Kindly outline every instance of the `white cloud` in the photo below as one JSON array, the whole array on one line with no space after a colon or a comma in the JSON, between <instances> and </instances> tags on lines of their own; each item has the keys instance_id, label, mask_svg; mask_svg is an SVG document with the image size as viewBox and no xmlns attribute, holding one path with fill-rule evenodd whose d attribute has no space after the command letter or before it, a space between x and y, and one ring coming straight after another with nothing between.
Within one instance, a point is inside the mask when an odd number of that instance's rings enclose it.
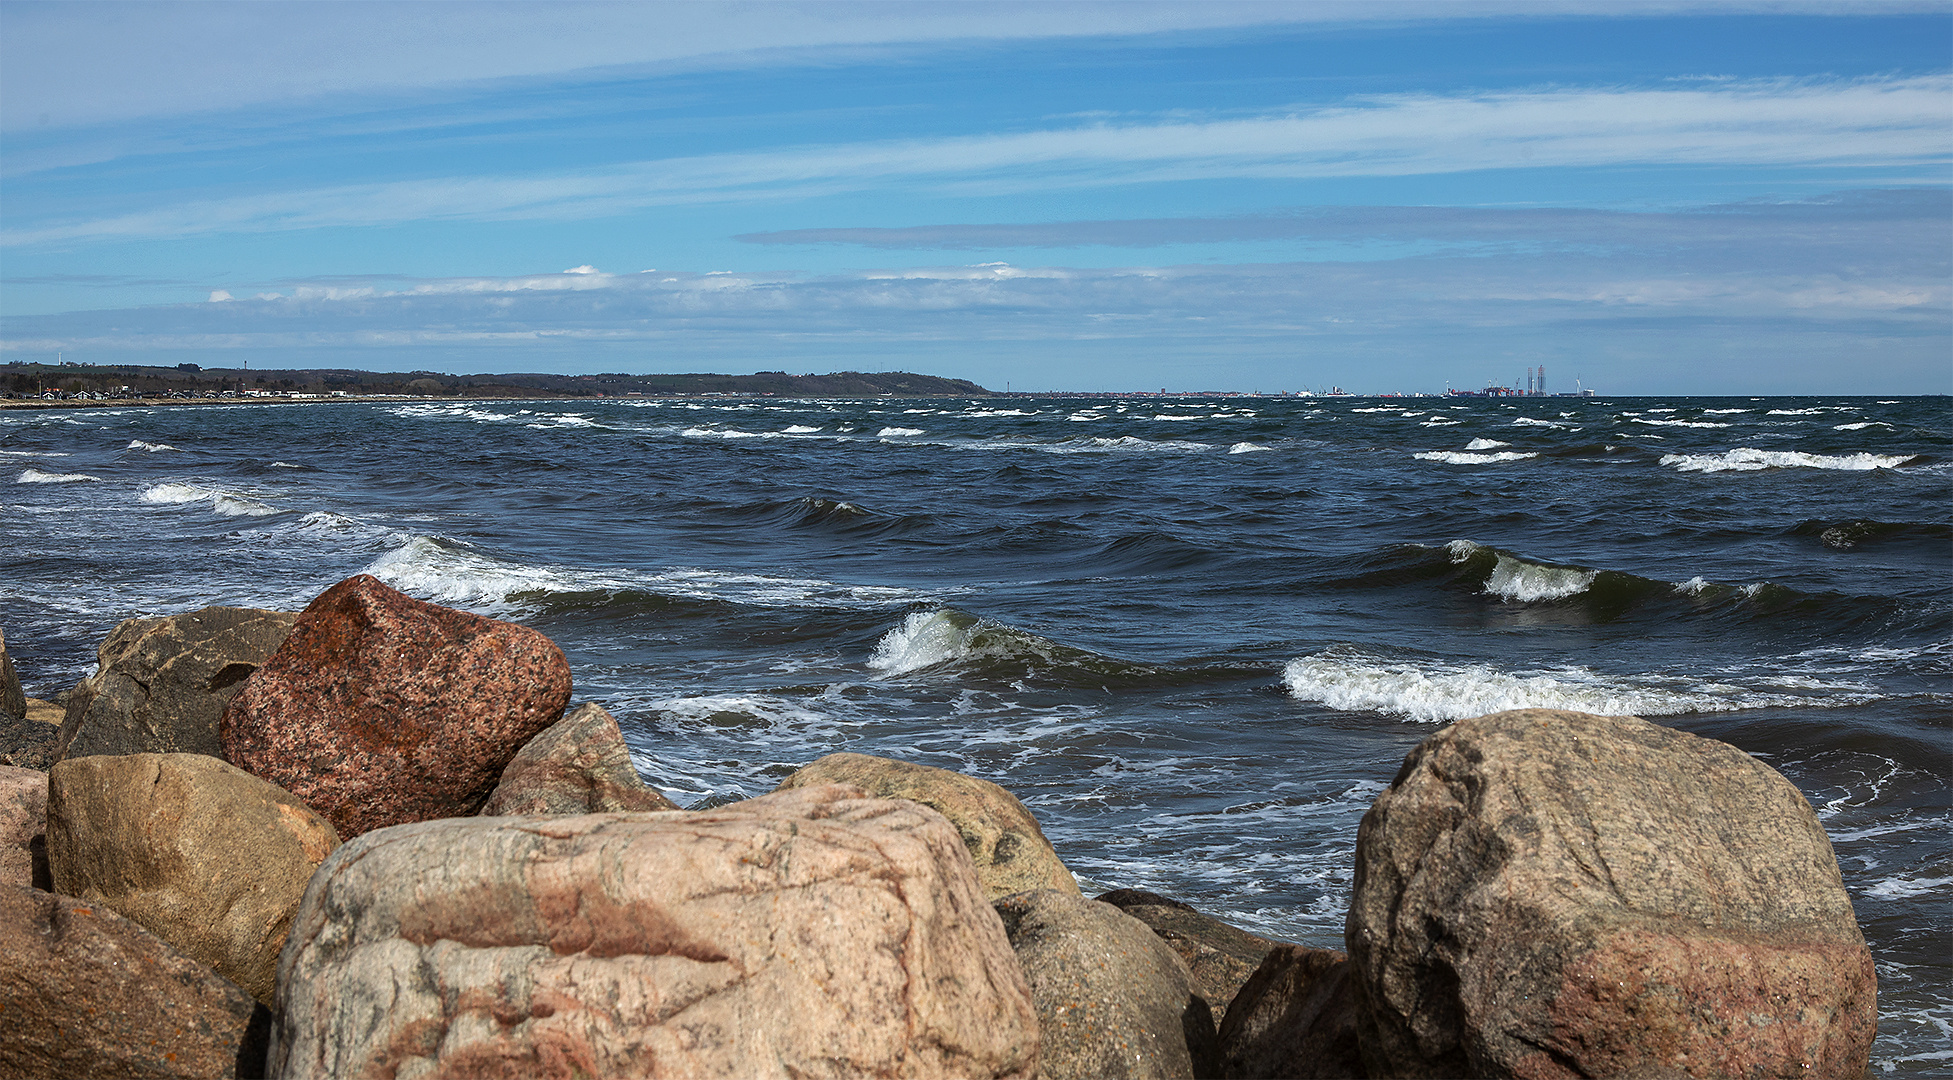
<instances>
[{"instance_id":1,"label":"white cloud","mask_svg":"<svg viewBox=\"0 0 1953 1080\"><path fill-rule=\"evenodd\" d=\"M1708 3L1697 0L1395 0L1206 0L1202 2L992 2L756 3L750 2L350 3L301 0L277 3L153 2L39 3L13 0L0 8L0 130L80 125L347 95L363 95L507 79L539 78L609 67L651 65L734 68L769 62L806 62L811 51L1092 36L1123 36L1264 26L1579 15L1650 16L1712 12L1822 13L1944 10L1931 3L1766 0Z\"/></svg>"},{"instance_id":2,"label":"white cloud","mask_svg":"<svg viewBox=\"0 0 1953 1080\"><path fill-rule=\"evenodd\" d=\"M219 289L211 291L209 298L209 302L215 303L232 301L235 299L229 291Z\"/></svg>"},{"instance_id":3,"label":"white cloud","mask_svg":"<svg viewBox=\"0 0 1953 1080\"><path fill-rule=\"evenodd\" d=\"M280 192L188 203L95 220L17 224L0 236L6 245L458 220L590 219L662 205L806 196L916 184L941 193L989 194L1165 181L1414 175L1495 169L1673 165L1870 166L1938 165L1953 160L1953 75L1891 79L1739 82L1666 89L1583 88L1473 94L1381 96L1329 107L1247 117L1088 126L1017 133L847 144L638 162L556 175L443 178Z\"/></svg>"}]
</instances>

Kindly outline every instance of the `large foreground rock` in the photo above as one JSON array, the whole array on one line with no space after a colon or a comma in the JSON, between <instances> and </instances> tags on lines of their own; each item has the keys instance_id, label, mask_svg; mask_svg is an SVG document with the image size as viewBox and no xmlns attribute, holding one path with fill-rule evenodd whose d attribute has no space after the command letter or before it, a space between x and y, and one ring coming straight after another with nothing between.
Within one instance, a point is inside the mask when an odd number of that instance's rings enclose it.
<instances>
[{"instance_id":1,"label":"large foreground rock","mask_svg":"<svg viewBox=\"0 0 1953 1080\"><path fill-rule=\"evenodd\" d=\"M1242 1080L1344 1080L1368 1076L1361 1054L1361 1029L1367 1014L1353 964L1341 952L1285 943L1268 953L1238 994L1220 1028L1221 1076Z\"/></svg>"},{"instance_id":2,"label":"large foreground rock","mask_svg":"<svg viewBox=\"0 0 1953 1080\"><path fill-rule=\"evenodd\" d=\"M1210 1077L1217 1073L1216 1033L1211 1011L1194 986L1186 965L1149 927L1108 904L1051 890L1040 890L1004 898L996 904L1035 1000L1042 1041L1041 1080L1101 1080Z\"/></svg>"},{"instance_id":3,"label":"large foreground rock","mask_svg":"<svg viewBox=\"0 0 1953 1080\"><path fill-rule=\"evenodd\" d=\"M4 630L0 628L0 716L25 717L27 712L26 699L15 668L6 648Z\"/></svg>"},{"instance_id":4,"label":"large foreground rock","mask_svg":"<svg viewBox=\"0 0 1953 1080\"><path fill-rule=\"evenodd\" d=\"M502 1076L770 1077L1030 1077L1037 1064L1037 1021L1023 977L953 828L936 813L907 802L864 798L857 788L822 786L761 797L707 812L436 820L368 833L334 853L315 876L281 965L275 1072L283 1077Z\"/></svg>"},{"instance_id":5,"label":"large foreground rock","mask_svg":"<svg viewBox=\"0 0 1953 1080\"><path fill-rule=\"evenodd\" d=\"M653 811L679 809L668 798L646 786L635 770L616 720L599 705L587 702L526 743L504 769L499 782L480 812L484 815L565 815L618 811Z\"/></svg>"},{"instance_id":6,"label":"large foreground rock","mask_svg":"<svg viewBox=\"0 0 1953 1080\"><path fill-rule=\"evenodd\" d=\"M23 1077L245 1078L264 1077L264 1024L268 1017L241 988L173 949L137 925L93 904L33 889L0 885L0 1014L5 1026L0 1042L0 1076Z\"/></svg>"},{"instance_id":7,"label":"large foreground rock","mask_svg":"<svg viewBox=\"0 0 1953 1080\"><path fill-rule=\"evenodd\" d=\"M130 619L119 624L99 646L97 672L77 685L69 696L56 758L139 753L197 753L221 757L218 724L222 712L243 681L279 648L297 617L292 613L233 607L211 607L171 617Z\"/></svg>"},{"instance_id":8,"label":"large foreground rock","mask_svg":"<svg viewBox=\"0 0 1953 1080\"><path fill-rule=\"evenodd\" d=\"M225 759L290 791L327 818L345 839L387 825L477 813L520 746L562 717L571 689L570 671L560 648L532 629L414 600L365 574L334 585L306 607L284 645L245 684L224 712L221 734Z\"/></svg>"},{"instance_id":9,"label":"large foreground rock","mask_svg":"<svg viewBox=\"0 0 1953 1080\"><path fill-rule=\"evenodd\" d=\"M47 776L47 850L55 890L116 911L240 985L261 1002L271 1003L279 954L310 875L339 842L331 826L287 792L215 758L193 754L142 754L72 758L57 764Z\"/></svg>"},{"instance_id":10,"label":"large foreground rock","mask_svg":"<svg viewBox=\"0 0 1953 1080\"><path fill-rule=\"evenodd\" d=\"M1628 718L1524 709L1459 722L1421 743L1361 823L1346 939L1377 1024L1364 1056L1379 1075L1556 1077L1641 1075L1861 1077L1876 1027L1874 971L1826 836L1805 798L1776 772L1733 747Z\"/></svg>"},{"instance_id":11,"label":"large foreground rock","mask_svg":"<svg viewBox=\"0 0 1953 1080\"><path fill-rule=\"evenodd\" d=\"M48 889L52 887L46 859L45 831L48 779L46 774L32 769L0 766L0 884Z\"/></svg>"},{"instance_id":12,"label":"large foreground rock","mask_svg":"<svg viewBox=\"0 0 1953 1080\"><path fill-rule=\"evenodd\" d=\"M948 770L855 753L838 753L819 758L783 780L778 790L832 783L853 784L878 797L907 799L927 805L950 820L964 840L990 900L1021 892L1050 888L1079 897L1079 887L1042 833L1039 823L1012 793L993 783Z\"/></svg>"},{"instance_id":13,"label":"large foreground rock","mask_svg":"<svg viewBox=\"0 0 1953 1080\"><path fill-rule=\"evenodd\" d=\"M1143 890L1119 889L1102 894L1095 899L1115 906L1152 928L1186 963L1194 979L1195 986L1213 1009L1217 1023L1223 1020L1232 1001L1265 957L1282 944L1247 932L1200 912L1186 903Z\"/></svg>"}]
</instances>

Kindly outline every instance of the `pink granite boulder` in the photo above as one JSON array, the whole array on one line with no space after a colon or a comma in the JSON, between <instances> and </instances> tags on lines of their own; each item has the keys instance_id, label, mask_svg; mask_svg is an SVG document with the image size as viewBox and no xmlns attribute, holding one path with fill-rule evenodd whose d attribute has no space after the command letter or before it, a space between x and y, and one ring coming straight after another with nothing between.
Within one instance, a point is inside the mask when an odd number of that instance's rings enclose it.
<instances>
[{"instance_id":1,"label":"pink granite boulder","mask_svg":"<svg viewBox=\"0 0 1953 1080\"><path fill-rule=\"evenodd\" d=\"M49 889L51 884L46 857L45 826L49 781L46 773L27 768L0 766L0 884Z\"/></svg>"},{"instance_id":2,"label":"pink granite boulder","mask_svg":"<svg viewBox=\"0 0 1953 1080\"><path fill-rule=\"evenodd\" d=\"M1375 1025L1365 1025L1363 1055L1372 1074L1415 1077L1745 1076L1862 1077L1877 1024L1874 969L1826 834L1802 793L1775 771L1734 747L1633 719L1548 710L1519 710L1458 722L1416 747L1361 823L1346 940Z\"/></svg>"},{"instance_id":3,"label":"pink granite boulder","mask_svg":"<svg viewBox=\"0 0 1953 1080\"><path fill-rule=\"evenodd\" d=\"M907 801L869 799L858 789L835 785L778 793L707 811L449 819L372 831L338 849L314 876L281 963L272 1072L285 1078L432 1076L835 1077L1031 1077L1038 1063L1038 1030L1028 988L956 831L939 814Z\"/></svg>"},{"instance_id":4,"label":"pink granite boulder","mask_svg":"<svg viewBox=\"0 0 1953 1080\"><path fill-rule=\"evenodd\" d=\"M334 585L305 608L282 647L245 682L223 713L220 730L225 759L297 795L348 838L384 826L476 813L493 790L505 766L524 743L559 719L569 699L572 677L562 652L542 634L529 628L414 600L364 574Z\"/></svg>"},{"instance_id":5,"label":"pink granite boulder","mask_svg":"<svg viewBox=\"0 0 1953 1080\"><path fill-rule=\"evenodd\" d=\"M141 927L97 905L35 889L0 884L0 1013L6 1032L0 1039L0 1077L125 1077L245 1080L264 1076L266 1015L241 988L167 945Z\"/></svg>"},{"instance_id":6,"label":"pink granite boulder","mask_svg":"<svg viewBox=\"0 0 1953 1080\"><path fill-rule=\"evenodd\" d=\"M599 705L587 702L529 741L506 766L495 789L481 811L482 815L571 815L596 812L673 810L679 808L662 794L646 786L636 772L616 720Z\"/></svg>"}]
</instances>

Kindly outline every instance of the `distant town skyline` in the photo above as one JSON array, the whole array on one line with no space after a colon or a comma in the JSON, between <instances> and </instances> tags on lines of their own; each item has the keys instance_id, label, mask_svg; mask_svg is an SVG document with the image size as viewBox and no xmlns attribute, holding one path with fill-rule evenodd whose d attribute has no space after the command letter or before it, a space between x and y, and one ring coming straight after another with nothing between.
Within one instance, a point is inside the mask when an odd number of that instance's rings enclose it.
<instances>
[{"instance_id":1,"label":"distant town skyline","mask_svg":"<svg viewBox=\"0 0 1953 1080\"><path fill-rule=\"evenodd\" d=\"M1548 390L1635 394L1941 394L1953 389L1953 11L1948 3L329 3L8 3L0 4L0 360L225 367L584 373L912 371L1020 390L1439 392L1520 383L1544 365Z\"/></svg>"}]
</instances>

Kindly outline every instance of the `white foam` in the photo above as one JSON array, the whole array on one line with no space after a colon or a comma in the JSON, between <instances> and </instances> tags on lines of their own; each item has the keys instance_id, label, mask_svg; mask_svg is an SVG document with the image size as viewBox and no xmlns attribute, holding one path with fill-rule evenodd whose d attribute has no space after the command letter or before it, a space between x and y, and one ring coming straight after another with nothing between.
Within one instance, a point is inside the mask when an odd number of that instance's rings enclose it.
<instances>
[{"instance_id":1,"label":"white foam","mask_svg":"<svg viewBox=\"0 0 1953 1080\"><path fill-rule=\"evenodd\" d=\"M1084 412L1077 412L1068 416L1067 420L1073 422L1088 422L1103 419L1103 414Z\"/></svg>"},{"instance_id":2,"label":"white foam","mask_svg":"<svg viewBox=\"0 0 1953 1080\"><path fill-rule=\"evenodd\" d=\"M1819 415L1825 410L1819 408L1788 410L1775 409L1767 411L1765 415L1782 416L1796 416Z\"/></svg>"},{"instance_id":3,"label":"white foam","mask_svg":"<svg viewBox=\"0 0 1953 1080\"><path fill-rule=\"evenodd\" d=\"M407 419L469 420L480 422L515 422L531 414L527 409L513 414L493 412L463 405L447 405L421 404L395 407L387 410L390 414Z\"/></svg>"},{"instance_id":4,"label":"white foam","mask_svg":"<svg viewBox=\"0 0 1953 1080\"><path fill-rule=\"evenodd\" d=\"M66 457L71 455L65 452L41 451L7 450L0 449L0 457Z\"/></svg>"},{"instance_id":5,"label":"white foam","mask_svg":"<svg viewBox=\"0 0 1953 1080\"><path fill-rule=\"evenodd\" d=\"M100 478L90 475L78 473L51 473L30 467L24 470L17 479L17 483L26 484L61 484L83 482L99 482Z\"/></svg>"},{"instance_id":6,"label":"white foam","mask_svg":"<svg viewBox=\"0 0 1953 1080\"><path fill-rule=\"evenodd\" d=\"M134 450L142 450L148 452L158 452L177 451L175 447L165 444L148 442L140 440L132 440L125 449Z\"/></svg>"},{"instance_id":7,"label":"white foam","mask_svg":"<svg viewBox=\"0 0 1953 1080\"><path fill-rule=\"evenodd\" d=\"M1707 409L1703 410L1703 415L1734 415L1747 413L1753 411L1749 409Z\"/></svg>"},{"instance_id":8,"label":"white foam","mask_svg":"<svg viewBox=\"0 0 1953 1080\"><path fill-rule=\"evenodd\" d=\"M1702 421L1672 420L1650 420L1637 418L1630 422L1644 425L1692 428L1726 428L1732 426L1727 423Z\"/></svg>"},{"instance_id":9,"label":"white foam","mask_svg":"<svg viewBox=\"0 0 1953 1080\"><path fill-rule=\"evenodd\" d=\"M284 468L293 469L304 468L307 466L279 461L273 461L270 467L277 468Z\"/></svg>"},{"instance_id":10,"label":"white foam","mask_svg":"<svg viewBox=\"0 0 1953 1080\"><path fill-rule=\"evenodd\" d=\"M1176 422L1181 421L1196 421L1214 418L1206 415L1187 415L1165 414L1156 414L1151 419L1158 421Z\"/></svg>"},{"instance_id":11,"label":"white foam","mask_svg":"<svg viewBox=\"0 0 1953 1080\"><path fill-rule=\"evenodd\" d=\"M1026 416L1036 415L1035 411L1030 412L1012 409L991 409L987 410L971 410L960 414L969 417L995 417Z\"/></svg>"},{"instance_id":12,"label":"white foam","mask_svg":"<svg viewBox=\"0 0 1953 1080\"><path fill-rule=\"evenodd\" d=\"M1742 687L1695 680L1678 689L1659 684L1683 681L1654 676L1604 676L1586 668L1569 667L1524 673L1503 672L1484 664L1392 663L1344 649L1292 660L1285 666L1283 679L1293 697L1341 710L1381 712L1427 722L1449 722L1517 708L1556 708L1606 715L1662 716L1770 707L1823 706L1834 702L1755 692Z\"/></svg>"},{"instance_id":13,"label":"white foam","mask_svg":"<svg viewBox=\"0 0 1953 1080\"><path fill-rule=\"evenodd\" d=\"M1866 894L1886 899L1899 899L1927 895L1943 890L1946 885L1953 884L1953 877L1918 879L1908 879L1894 876L1880 881L1865 890Z\"/></svg>"},{"instance_id":14,"label":"white foam","mask_svg":"<svg viewBox=\"0 0 1953 1080\"><path fill-rule=\"evenodd\" d=\"M1481 545L1467 539L1459 539L1446 543L1446 549L1450 555L1450 562L1459 563L1466 561L1474 554L1481 549Z\"/></svg>"},{"instance_id":15,"label":"white foam","mask_svg":"<svg viewBox=\"0 0 1953 1080\"><path fill-rule=\"evenodd\" d=\"M773 438L782 437L776 432L756 433L730 429L721 429L693 427L684 429L680 434L685 437L702 438L712 437L730 439L761 438Z\"/></svg>"},{"instance_id":16,"label":"white foam","mask_svg":"<svg viewBox=\"0 0 1953 1080\"><path fill-rule=\"evenodd\" d=\"M807 434L816 433L822 430L822 428L813 426L801 425L790 425L781 431L785 434Z\"/></svg>"},{"instance_id":17,"label":"white foam","mask_svg":"<svg viewBox=\"0 0 1953 1080\"><path fill-rule=\"evenodd\" d=\"M1541 426L1559 429L1568 429L1572 426L1555 421L1521 416L1513 419L1510 423L1515 426Z\"/></svg>"},{"instance_id":18,"label":"white foam","mask_svg":"<svg viewBox=\"0 0 1953 1080\"><path fill-rule=\"evenodd\" d=\"M1132 436L1115 438L1096 437L1084 440L1075 440L1043 447L1047 452L1058 453L1117 452L1146 452L1197 453L1212 450L1212 445L1198 442L1175 440L1148 440Z\"/></svg>"},{"instance_id":19,"label":"white foam","mask_svg":"<svg viewBox=\"0 0 1953 1080\"><path fill-rule=\"evenodd\" d=\"M1471 453L1448 451L1418 452L1413 455L1415 459L1440 461L1453 464L1486 464L1528 459L1538 457L1537 453L1529 452L1502 451L1494 453Z\"/></svg>"},{"instance_id":20,"label":"white foam","mask_svg":"<svg viewBox=\"0 0 1953 1080\"><path fill-rule=\"evenodd\" d=\"M1868 453L1845 455L1824 455L1793 451L1768 451L1751 448L1737 448L1718 455L1668 454L1660 458L1660 464L1674 466L1681 472L1759 471L1772 468L1810 468L1852 471L1865 471L1898 467L1914 459L1914 455L1880 455Z\"/></svg>"},{"instance_id":21,"label":"white foam","mask_svg":"<svg viewBox=\"0 0 1953 1080\"><path fill-rule=\"evenodd\" d=\"M209 503L213 512L222 516L242 516L257 517L274 515L281 511L254 498L216 489L181 483L162 483L147 488L141 495L142 501L165 505L181 505L202 502Z\"/></svg>"},{"instance_id":22,"label":"white foam","mask_svg":"<svg viewBox=\"0 0 1953 1080\"><path fill-rule=\"evenodd\" d=\"M1511 444L1501 441L1483 438L1474 438L1464 449L1468 451L1480 451L1496 449L1509 446Z\"/></svg>"},{"instance_id":23,"label":"white foam","mask_svg":"<svg viewBox=\"0 0 1953 1080\"><path fill-rule=\"evenodd\" d=\"M1450 420L1435 419L1421 422L1419 426L1428 427L1457 426L1465 422L1460 420Z\"/></svg>"},{"instance_id":24,"label":"white foam","mask_svg":"<svg viewBox=\"0 0 1953 1080\"><path fill-rule=\"evenodd\" d=\"M1833 426L1833 430L1846 431L1852 431L1861 430L1875 426L1884 427L1891 427L1891 425L1884 422L1861 422Z\"/></svg>"},{"instance_id":25,"label":"white foam","mask_svg":"<svg viewBox=\"0 0 1953 1080\"><path fill-rule=\"evenodd\" d=\"M877 436L884 438L918 436L925 433L923 429L891 426L881 428Z\"/></svg>"},{"instance_id":26,"label":"white foam","mask_svg":"<svg viewBox=\"0 0 1953 1080\"><path fill-rule=\"evenodd\" d=\"M1675 590L1681 593L1699 596L1713 586L1699 575L1675 584Z\"/></svg>"},{"instance_id":27,"label":"white foam","mask_svg":"<svg viewBox=\"0 0 1953 1080\"><path fill-rule=\"evenodd\" d=\"M1271 448L1244 441L1233 444L1228 450L1228 454L1238 454L1267 451Z\"/></svg>"},{"instance_id":28,"label":"white foam","mask_svg":"<svg viewBox=\"0 0 1953 1080\"><path fill-rule=\"evenodd\" d=\"M1598 571L1544 566L1501 554L1483 589L1484 593L1515 601L1526 602L1563 598L1585 591L1598 575Z\"/></svg>"},{"instance_id":29,"label":"white foam","mask_svg":"<svg viewBox=\"0 0 1953 1080\"><path fill-rule=\"evenodd\" d=\"M420 535L374 560L364 571L409 594L434 601L481 610L521 609L524 595L634 590L661 596L773 607L883 607L913 603L926 595L912 590L879 586L855 586L814 579L795 579L679 566L653 572L619 569L594 569L545 564L529 565L500 559Z\"/></svg>"}]
</instances>

